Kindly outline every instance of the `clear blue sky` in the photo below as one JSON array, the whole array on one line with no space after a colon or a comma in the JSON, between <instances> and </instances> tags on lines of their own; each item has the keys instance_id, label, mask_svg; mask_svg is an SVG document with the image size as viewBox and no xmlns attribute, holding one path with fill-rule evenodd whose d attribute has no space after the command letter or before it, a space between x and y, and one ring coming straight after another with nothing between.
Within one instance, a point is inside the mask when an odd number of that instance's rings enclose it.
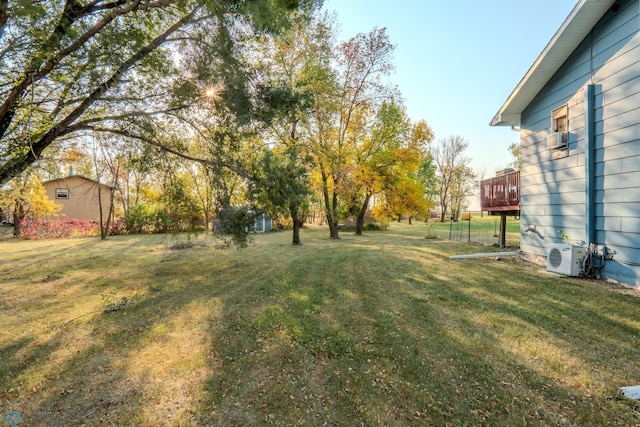
<instances>
[{"instance_id":1,"label":"clear blue sky","mask_svg":"<svg viewBox=\"0 0 640 427\"><path fill-rule=\"evenodd\" d=\"M339 40L345 40L361 32L367 32L376 27L386 27L391 40L396 46L394 58L396 69L391 79L402 91L409 116L414 121L425 119L433 129L437 140L459 134L469 142L468 156L472 158L472 167L477 170L485 169L486 177L492 177L495 171L504 167L513 159L507 149L510 143L519 141L519 135L508 127L489 127L490 121L539 55L574 7L578 0L465 0L448 2L439 0L325 0L324 9L337 12L337 19L341 26Z\"/></svg>"}]
</instances>

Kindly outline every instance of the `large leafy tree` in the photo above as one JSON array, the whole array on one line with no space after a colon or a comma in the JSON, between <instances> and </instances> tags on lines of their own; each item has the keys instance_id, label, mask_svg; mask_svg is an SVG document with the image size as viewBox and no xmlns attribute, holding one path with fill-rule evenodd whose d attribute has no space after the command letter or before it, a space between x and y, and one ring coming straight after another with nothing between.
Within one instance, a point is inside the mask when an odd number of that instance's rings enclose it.
<instances>
[{"instance_id":1,"label":"large leafy tree","mask_svg":"<svg viewBox=\"0 0 640 427\"><path fill-rule=\"evenodd\" d=\"M335 60L337 72L318 73L325 77L316 81L316 88L322 88L323 96L314 98L313 114L310 122L311 148L321 179L322 191L331 238L338 239L339 207L340 194L344 192L352 162L356 144L365 137L368 117L382 101L391 97L394 91L383 79L393 70L392 55L394 47L384 29L375 29L368 33L357 35L339 46Z\"/></svg>"},{"instance_id":2,"label":"large leafy tree","mask_svg":"<svg viewBox=\"0 0 640 427\"><path fill-rule=\"evenodd\" d=\"M327 14L311 13L297 16L291 29L274 37L264 37L254 47L253 62L257 100L256 117L261 125L259 131L260 141L269 143L268 149L256 148L256 152L260 153L253 182L254 190L259 196L258 201L271 212L290 217L293 225L293 245L301 244L300 231L307 208L309 170L311 166L308 151L310 136L308 127L303 124L308 122L314 99L324 95L316 84L325 78L324 73L330 69L332 30L331 19Z\"/></svg>"},{"instance_id":3,"label":"large leafy tree","mask_svg":"<svg viewBox=\"0 0 640 427\"><path fill-rule=\"evenodd\" d=\"M438 187L437 184L436 171L436 167L433 161L433 158L430 152L427 152L420 165L416 176L422 185L424 196L427 206L427 214L425 219L427 222L429 215L429 210L437 205Z\"/></svg>"},{"instance_id":4,"label":"large leafy tree","mask_svg":"<svg viewBox=\"0 0 640 427\"><path fill-rule=\"evenodd\" d=\"M424 196L424 190L418 180L416 180L414 176L406 175L397 178L394 186L390 188L384 193L388 211L391 217L396 218L399 222L403 218L407 218L410 225L414 216L420 216L425 215L428 209L428 203Z\"/></svg>"},{"instance_id":5,"label":"large leafy tree","mask_svg":"<svg viewBox=\"0 0 640 427\"><path fill-rule=\"evenodd\" d=\"M362 234L365 215L368 209L371 198L375 193L381 193L385 189L394 185L396 171L399 165L398 155L401 149L408 144L411 125L403 106L394 101L388 102L384 101L380 107L370 127L369 135L355 144L355 164L353 168L353 177L351 186L357 193L351 198L356 204L356 234Z\"/></svg>"},{"instance_id":6,"label":"large leafy tree","mask_svg":"<svg viewBox=\"0 0 640 427\"><path fill-rule=\"evenodd\" d=\"M420 121L412 126L404 110L392 102L390 111L380 117L385 119L382 136L387 143L386 149L387 155L378 159L376 163L378 170L383 172L379 177L381 187L379 191L381 204L375 211L388 219L407 217L410 223L414 216L426 214L428 207L428 200L425 196L426 187L422 171L422 166L428 158L427 148L433 138L433 132L425 121Z\"/></svg>"},{"instance_id":7,"label":"large leafy tree","mask_svg":"<svg viewBox=\"0 0 640 427\"><path fill-rule=\"evenodd\" d=\"M47 196L46 191L38 176L30 171L22 174L14 180L0 192L0 208L7 209L13 208L14 232L14 236L20 237L22 232L22 222L28 216L35 218L51 216L56 216L62 207L61 205L51 200Z\"/></svg>"},{"instance_id":8,"label":"large leafy tree","mask_svg":"<svg viewBox=\"0 0 640 427\"><path fill-rule=\"evenodd\" d=\"M207 68L218 70L237 70L237 57L234 52L237 41L248 35L285 27L291 11L307 6L314 0L225 0L45 0L36 2L29 0L2 0L0 4L0 185L4 184L36 162L47 148L89 130L138 138L147 143L164 146L165 142L155 137L167 124L166 120L206 93L212 74L204 72ZM192 76L178 76L179 46L181 52L189 48L208 52L209 65L200 67ZM241 73L217 71L223 81L226 93L236 101L241 100ZM169 145L165 147L184 155L183 147Z\"/></svg>"},{"instance_id":9,"label":"large leafy tree","mask_svg":"<svg viewBox=\"0 0 640 427\"><path fill-rule=\"evenodd\" d=\"M290 215L293 227L292 244L301 245L300 230L306 205L308 192L308 183L307 170L299 160L300 156L296 147L282 147L278 150L265 149L261 162L260 174L254 182L259 189L258 194L258 202L272 214L285 214Z\"/></svg>"},{"instance_id":10,"label":"large leafy tree","mask_svg":"<svg viewBox=\"0 0 640 427\"><path fill-rule=\"evenodd\" d=\"M385 195L389 211L399 220L404 216L411 222L413 217L426 215L429 207L429 201L427 195L428 188L425 184L422 167L429 158L429 154L426 151L433 138L433 132L425 121L420 121L413 126L409 140L396 151L397 163L394 171L392 185L385 188Z\"/></svg>"}]
</instances>

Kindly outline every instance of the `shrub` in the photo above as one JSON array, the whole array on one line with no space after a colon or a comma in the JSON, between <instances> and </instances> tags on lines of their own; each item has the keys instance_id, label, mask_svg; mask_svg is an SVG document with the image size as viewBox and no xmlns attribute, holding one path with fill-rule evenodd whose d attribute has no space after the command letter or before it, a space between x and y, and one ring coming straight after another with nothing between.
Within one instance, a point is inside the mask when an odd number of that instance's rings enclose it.
<instances>
[{"instance_id":1,"label":"shrub","mask_svg":"<svg viewBox=\"0 0 640 427\"><path fill-rule=\"evenodd\" d=\"M460 221L471 221L471 214L469 213L462 213L460 216Z\"/></svg>"},{"instance_id":2,"label":"shrub","mask_svg":"<svg viewBox=\"0 0 640 427\"><path fill-rule=\"evenodd\" d=\"M122 235L127 234L127 226L126 222L124 218L117 218L119 219L112 220L110 223L108 234L111 235Z\"/></svg>"},{"instance_id":3,"label":"shrub","mask_svg":"<svg viewBox=\"0 0 640 427\"><path fill-rule=\"evenodd\" d=\"M99 223L86 220L78 220L74 219L64 220L31 220L23 219L21 223L21 238L26 240L49 239L71 237L83 237L96 236L100 234L100 228Z\"/></svg>"},{"instance_id":4,"label":"shrub","mask_svg":"<svg viewBox=\"0 0 640 427\"><path fill-rule=\"evenodd\" d=\"M430 224L428 225L427 226L427 231L425 235L425 239L439 239L439 237L435 230L434 224Z\"/></svg>"},{"instance_id":5,"label":"shrub","mask_svg":"<svg viewBox=\"0 0 640 427\"><path fill-rule=\"evenodd\" d=\"M146 205L141 204L137 204L132 206L126 211L125 216L125 223L127 231L138 234L145 230L147 226L151 225L153 222L153 212L150 211Z\"/></svg>"},{"instance_id":6,"label":"shrub","mask_svg":"<svg viewBox=\"0 0 640 427\"><path fill-rule=\"evenodd\" d=\"M21 238L27 240L52 239L74 237L91 237L100 235L100 223L95 221L73 219L59 220L31 220L23 219L21 223ZM125 220L120 218L110 223L108 235L126 234Z\"/></svg>"},{"instance_id":7,"label":"shrub","mask_svg":"<svg viewBox=\"0 0 640 427\"><path fill-rule=\"evenodd\" d=\"M240 248L244 248L251 242L250 233L254 231L256 213L247 207L228 207L220 209L214 222L214 231L229 238L233 244Z\"/></svg>"},{"instance_id":8,"label":"shrub","mask_svg":"<svg viewBox=\"0 0 640 427\"><path fill-rule=\"evenodd\" d=\"M367 231L381 231L382 229L382 228L380 224L374 222L370 222L370 223L365 224L364 229Z\"/></svg>"},{"instance_id":9,"label":"shrub","mask_svg":"<svg viewBox=\"0 0 640 427\"><path fill-rule=\"evenodd\" d=\"M378 219L378 223L379 223L382 230L382 231L386 231L387 230L390 223L390 218L386 217L381 217L379 218Z\"/></svg>"},{"instance_id":10,"label":"shrub","mask_svg":"<svg viewBox=\"0 0 640 427\"><path fill-rule=\"evenodd\" d=\"M162 209L158 209L151 214L152 222L154 226L154 233L165 233L171 230L174 224L173 218L169 215Z\"/></svg>"},{"instance_id":11,"label":"shrub","mask_svg":"<svg viewBox=\"0 0 640 427\"><path fill-rule=\"evenodd\" d=\"M345 232L355 232L356 230L356 226L353 224L343 224L339 225L339 230Z\"/></svg>"}]
</instances>

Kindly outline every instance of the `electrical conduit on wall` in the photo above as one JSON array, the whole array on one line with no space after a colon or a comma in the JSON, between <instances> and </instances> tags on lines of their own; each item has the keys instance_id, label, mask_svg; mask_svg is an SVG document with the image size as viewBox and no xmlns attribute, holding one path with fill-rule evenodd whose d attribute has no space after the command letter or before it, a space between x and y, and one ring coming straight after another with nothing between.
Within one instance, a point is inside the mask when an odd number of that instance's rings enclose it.
<instances>
[{"instance_id":1,"label":"electrical conduit on wall","mask_svg":"<svg viewBox=\"0 0 640 427\"><path fill-rule=\"evenodd\" d=\"M595 112L595 85L589 83L585 90L585 147L585 172L586 210L585 214L586 220L586 226L585 235L587 243L596 244L595 222L596 218L595 205Z\"/></svg>"}]
</instances>

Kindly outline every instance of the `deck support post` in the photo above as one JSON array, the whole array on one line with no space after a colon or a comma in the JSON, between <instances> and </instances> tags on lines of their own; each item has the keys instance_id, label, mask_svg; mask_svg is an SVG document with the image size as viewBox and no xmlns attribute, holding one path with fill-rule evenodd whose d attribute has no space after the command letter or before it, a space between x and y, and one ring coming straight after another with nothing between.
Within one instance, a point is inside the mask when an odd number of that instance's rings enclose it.
<instances>
[{"instance_id":1,"label":"deck support post","mask_svg":"<svg viewBox=\"0 0 640 427\"><path fill-rule=\"evenodd\" d=\"M501 217L500 222L499 245L502 248L506 247L506 230L507 216L506 214L502 214L499 216Z\"/></svg>"}]
</instances>

